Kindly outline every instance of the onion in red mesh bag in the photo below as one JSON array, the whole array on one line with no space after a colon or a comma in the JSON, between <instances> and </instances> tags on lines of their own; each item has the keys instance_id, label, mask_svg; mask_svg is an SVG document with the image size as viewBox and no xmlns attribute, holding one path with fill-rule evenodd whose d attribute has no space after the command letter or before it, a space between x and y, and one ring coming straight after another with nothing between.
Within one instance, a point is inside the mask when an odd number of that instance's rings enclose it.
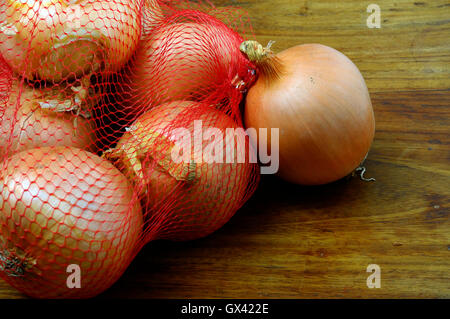
<instances>
[{"instance_id":1,"label":"onion in red mesh bag","mask_svg":"<svg viewBox=\"0 0 450 319\"><path fill-rule=\"evenodd\" d=\"M87 96L87 92L75 91L71 88L63 89L57 87L51 88L32 88L25 83L21 83L16 79L12 79L11 85L2 92L7 98L0 110L0 160L6 155L10 155L28 149L44 146L72 146L85 149L93 149L96 138L94 124L89 114L81 110L82 106L90 108L89 104L95 104L98 98L94 95Z\"/></svg>"},{"instance_id":2,"label":"onion in red mesh bag","mask_svg":"<svg viewBox=\"0 0 450 319\"><path fill-rule=\"evenodd\" d=\"M173 240L190 240L205 236L215 231L227 222L252 192L252 186L256 184L256 164L250 164L246 133L230 117L215 108L197 102L175 101L157 107L138 118L119 142L116 148L105 155L116 160L119 166L144 194L143 201L146 205L153 230L148 231L150 236ZM227 135L227 128L229 132L234 135Z\"/></svg>"},{"instance_id":3,"label":"onion in red mesh bag","mask_svg":"<svg viewBox=\"0 0 450 319\"><path fill-rule=\"evenodd\" d=\"M43 298L91 297L100 293L114 283L127 267L137 251L143 222L140 204L126 178L108 161L83 150L67 147L33 149L17 154L7 160L0 174L0 267L0 275L8 282L19 290L32 297ZM77 265L80 269L81 287L70 289L67 284L71 272L67 273L69 265Z\"/></svg>"},{"instance_id":4,"label":"onion in red mesh bag","mask_svg":"<svg viewBox=\"0 0 450 319\"><path fill-rule=\"evenodd\" d=\"M0 52L14 71L30 79L38 78L53 81L77 77L95 72L102 68L106 71L117 71L126 63L135 50L141 32L142 8L143 0L81 0L77 1L61 0L3 0L0 6ZM157 0L146 0L157 8Z\"/></svg>"},{"instance_id":5,"label":"onion in red mesh bag","mask_svg":"<svg viewBox=\"0 0 450 319\"><path fill-rule=\"evenodd\" d=\"M155 29L153 33L141 40L135 55L132 59L127 83L124 85L128 101L128 105L136 105L140 109L147 106L154 106L171 101L180 100L217 99L217 94L227 98L227 91L243 77L247 76L250 62L240 52L239 47L243 40L241 36L222 22L214 17L200 11L188 10L178 12L167 18Z\"/></svg>"}]
</instances>

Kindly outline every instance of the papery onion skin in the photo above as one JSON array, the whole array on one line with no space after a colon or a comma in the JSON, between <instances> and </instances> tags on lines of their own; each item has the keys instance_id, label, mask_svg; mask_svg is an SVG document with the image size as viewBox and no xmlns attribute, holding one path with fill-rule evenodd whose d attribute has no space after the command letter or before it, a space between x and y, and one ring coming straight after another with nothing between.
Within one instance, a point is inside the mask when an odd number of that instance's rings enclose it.
<instances>
[{"instance_id":1,"label":"papery onion skin","mask_svg":"<svg viewBox=\"0 0 450 319\"><path fill-rule=\"evenodd\" d=\"M120 69L129 59L135 50L140 36L141 28L142 0L82 0L75 3L70 3L66 0L50 0L46 1L32 0L25 2L18 0L6 0L0 7L0 21L7 23L0 28L0 52L17 74L23 75L30 80L37 78L49 81L59 82L64 79L78 78L97 71L101 68L106 72L114 72ZM158 7L157 0L149 1Z\"/></svg>"},{"instance_id":2,"label":"papery onion skin","mask_svg":"<svg viewBox=\"0 0 450 319\"><path fill-rule=\"evenodd\" d=\"M71 146L93 151L96 148L94 144L96 139L95 126L92 119L87 119L82 116L74 114L74 112L56 112L53 110L42 108L39 103L58 98L56 89L52 92L30 87L25 83L21 83L15 78L8 92L4 92L8 97L0 111L0 161L5 155L9 156L25 150L43 146ZM92 96L87 99L94 99Z\"/></svg>"},{"instance_id":3,"label":"papery onion skin","mask_svg":"<svg viewBox=\"0 0 450 319\"><path fill-rule=\"evenodd\" d=\"M9 283L25 294L37 298L78 298L93 297L111 286L123 272L137 251L137 242L141 235L143 219L140 205L127 180L111 163L91 153L79 149L64 147L34 149L17 154L6 161L5 166L1 173L0 194L0 255L14 264L14 258L18 259L22 275L13 266L5 270L5 263L0 262L1 276ZM67 265L78 265L81 270L81 288L70 289L67 285Z\"/></svg>"},{"instance_id":4,"label":"papery onion skin","mask_svg":"<svg viewBox=\"0 0 450 319\"><path fill-rule=\"evenodd\" d=\"M223 153L226 154L226 144L231 145L232 138L226 136L226 128L238 129L238 125L228 116L215 108L202 106L198 102L174 101L157 107L141 116L131 127L133 131L125 134L117 145L116 150L140 149L138 157L142 162L143 178L137 177L130 162L122 153L119 157L120 166L128 177L133 179L135 184L145 188L146 192L143 201L153 224L159 225L154 236L158 238L179 241L191 240L207 236L225 224L251 193L250 183L256 184L255 178L257 165L249 162L249 153L245 147L246 133L238 134L235 139L233 163L213 163L201 162L202 155L194 149L194 140L199 141L203 155L211 141L200 142L201 137L194 132L194 120L201 121L204 129L209 127L216 128L223 132ZM169 149L171 141L177 141L176 128L186 128L192 136L190 145L178 140L177 145L191 150L191 158L195 165L173 163ZM153 140L155 133L161 134L160 138ZM219 139L210 144L215 146L220 143ZM188 173L182 176L183 169L188 169ZM242 163L237 162L239 158L244 159ZM238 145L245 145L241 149Z\"/></svg>"},{"instance_id":5,"label":"papery onion skin","mask_svg":"<svg viewBox=\"0 0 450 319\"><path fill-rule=\"evenodd\" d=\"M351 60L336 50L320 44L305 44L290 48L276 55L284 70L279 79L269 79L262 74L255 85L250 89L246 98L245 117L245 127L262 128L279 128L280 136L279 146L280 166L278 175L290 182L307 185L316 185L329 183L341 179L356 169L366 156L373 141L375 130L374 114L368 90L361 73ZM268 142L271 150L270 136Z\"/></svg>"}]
</instances>

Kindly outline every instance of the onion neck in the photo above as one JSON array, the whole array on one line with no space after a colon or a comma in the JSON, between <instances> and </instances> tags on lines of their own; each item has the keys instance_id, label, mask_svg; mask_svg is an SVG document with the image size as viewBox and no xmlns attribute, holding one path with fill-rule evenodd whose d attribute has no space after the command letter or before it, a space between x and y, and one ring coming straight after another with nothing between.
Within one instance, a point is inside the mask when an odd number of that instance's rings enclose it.
<instances>
[{"instance_id":1,"label":"onion neck","mask_svg":"<svg viewBox=\"0 0 450 319\"><path fill-rule=\"evenodd\" d=\"M284 67L281 61L273 52L270 47L275 43L271 40L265 48L259 42L252 40L248 41L244 41L240 46L240 51L246 55L250 61L254 63L257 67L260 73L266 80L268 84L272 83L280 78L284 72Z\"/></svg>"},{"instance_id":2,"label":"onion neck","mask_svg":"<svg viewBox=\"0 0 450 319\"><path fill-rule=\"evenodd\" d=\"M150 166L149 161L156 162L158 170L167 174L178 181L189 183L193 183L197 178L197 164L192 160L188 163L183 162L178 164L172 161L171 154L173 149L176 145L167 137L154 130L143 127L139 123L135 123L129 128L126 129L131 138L129 142L113 149L105 151L102 156L110 160L115 160L119 159L124 164L123 168L127 171L126 175L131 175L131 181L135 183L137 181L140 188L140 193L145 193L149 182L147 176L146 167Z\"/></svg>"}]
</instances>

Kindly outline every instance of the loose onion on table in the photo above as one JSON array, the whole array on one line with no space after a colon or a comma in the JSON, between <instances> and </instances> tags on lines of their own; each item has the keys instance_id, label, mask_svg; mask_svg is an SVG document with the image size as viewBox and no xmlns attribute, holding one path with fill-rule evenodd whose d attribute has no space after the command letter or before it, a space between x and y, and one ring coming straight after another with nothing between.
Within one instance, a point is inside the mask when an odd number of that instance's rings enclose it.
<instances>
[{"instance_id":1,"label":"loose onion on table","mask_svg":"<svg viewBox=\"0 0 450 319\"><path fill-rule=\"evenodd\" d=\"M149 231L153 237L179 241L199 238L210 234L226 223L251 194L256 181L256 165L249 162L249 153L246 149L246 136L243 128L234 135L226 135L226 129L238 129L238 125L228 116L213 107L206 106L196 102L182 101L173 101L157 107L138 118L119 142L115 149L105 154L109 158L115 160L118 166L144 194L143 199L150 222L156 229ZM208 128L215 128L218 135L208 136ZM177 155L187 156L181 163L173 159ZM201 121L202 129L195 129L195 121ZM190 138L184 139L180 131L181 128Z\"/></svg>"},{"instance_id":2,"label":"loose onion on table","mask_svg":"<svg viewBox=\"0 0 450 319\"><path fill-rule=\"evenodd\" d=\"M76 109L89 104L95 104L97 99L95 96L81 97L70 89L61 92L58 88L33 88L12 77L9 87L3 87L1 94L5 97L0 106L0 161L5 155L9 156L21 151L42 146L71 146L89 150L93 150L96 138L93 120L88 118L88 114L77 113Z\"/></svg>"},{"instance_id":3,"label":"loose onion on table","mask_svg":"<svg viewBox=\"0 0 450 319\"><path fill-rule=\"evenodd\" d=\"M81 0L77 1L61 0L4 0L0 5L0 52L15 72L31 80L36 78L56 82L69 78L77 78L98 71L101 67L106 72L119 70L128 60L136 48L141 32L142 0ZM158 10L157 0L146 0L153 6Z\"/></svg>"},{"instance_id":4,"label":"loose onion on table","mask_svg":"<svg viewBox=\"0 0 450 319\"><path fill-rule=\"evenodd\" d=\"M29 296L39 298L49 298L92 297L103 291L113 284L123 272L137 252L137 243L141 235L143 219L140 204L126 178L108 161L86 151L68 147L34 149L17 154L7 160L0 174L0 275L9 283ZM70 265L79 266L80 271L81 287L70 289L67 284L70 273Z\"/></svg>"},{"instance_id":5,"label":"loose onion on table","mask_svg":"<svg viewBox=\"0 0 450 319\"><path fill-rule=\"evenodd\" d=\"M255 85L250 89L246 98L245 115L245 126L256 128L279 128L280 138L278 147L280 160L279 175L288 181L301 184L323 184L335 181L353 172L366 157L374 137L375 125L374 114L368 90L360 71L346 56L334 49L320 44L306 44L293 47L273 56L270 47L264 48L254 40L241 44L241 50L260 68L260 76ZM269 133L268 142L269 150L277 148L270 144L271 138Z\"/></svg>"}]
</instances>

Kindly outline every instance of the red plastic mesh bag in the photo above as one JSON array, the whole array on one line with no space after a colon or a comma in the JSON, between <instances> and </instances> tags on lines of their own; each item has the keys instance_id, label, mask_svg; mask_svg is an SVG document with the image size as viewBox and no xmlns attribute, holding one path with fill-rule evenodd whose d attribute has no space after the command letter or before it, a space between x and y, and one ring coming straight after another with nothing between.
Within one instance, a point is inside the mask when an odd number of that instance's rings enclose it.
<instances>
[{"instance_id":1,"label":"red plastic mesh bag","mask_svg":"<svg viewBox=\"0 0 450 319\"><path fill-rule=\"evenodd\" d=\"M225 224L254 192L259 178L254 150L243 127L241 109L243 94L255 79L255 68L238 50L249 24L244 14L237 10L216 8L209 3L180 1L128 0L75 1L57 0L0 0L0 180L0 277L29 296L41 298L70 297L78 298L95 296L111 286L122 274L144 244L156 239L189 240L207 236Z\"/></svg>"}]
</instances>

